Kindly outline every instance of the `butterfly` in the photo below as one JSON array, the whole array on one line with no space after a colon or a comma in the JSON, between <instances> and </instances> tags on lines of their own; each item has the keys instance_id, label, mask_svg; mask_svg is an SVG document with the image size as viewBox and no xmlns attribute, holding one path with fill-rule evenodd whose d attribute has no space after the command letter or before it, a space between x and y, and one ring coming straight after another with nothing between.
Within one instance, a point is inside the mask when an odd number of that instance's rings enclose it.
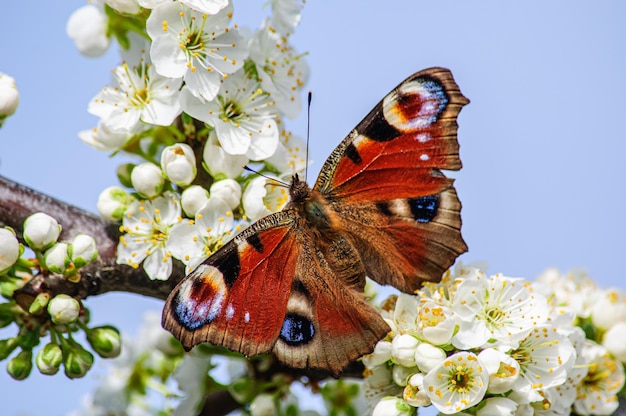
<instances>
[{"instance_id":1,"label":"butterfly","mask_svg":"<svg viewBox=\"0 0 626 416\"><path fill-rule=\"evenodd\" d=\"M367 302L363 293L367 276L380 284L393 286L406 293L414 293L426 281L437 282L467 247L461 235L461 205L451 179L446 177L440 170L460 170L457 116L468 100L462 95L449 69L431 68L412 75L386 95L332 152L324 164L313 189L295 173L289 186L290 200L282 210L262 218L234 237L181 281L166 300L162 318L162 326L179 339L186 350L204 342L225 346L248 357L263 353L273 353L281 363L293 368L325 370L336 378L350 362L370 351L391 330L376 309Z\"/></svg>"}]
</instances>

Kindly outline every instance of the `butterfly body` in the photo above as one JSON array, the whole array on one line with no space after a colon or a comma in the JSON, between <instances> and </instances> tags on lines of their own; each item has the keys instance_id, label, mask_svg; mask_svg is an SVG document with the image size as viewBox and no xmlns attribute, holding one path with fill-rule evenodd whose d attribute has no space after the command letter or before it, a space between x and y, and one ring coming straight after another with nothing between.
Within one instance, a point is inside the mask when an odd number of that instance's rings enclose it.
<instances>
[{"instance_id":1,"label":"butterfly body","mask_svg":"<svg viewBox=\"0 0 626 416\"><path fill-rule=\"evenodd\" d=\"M458 170L461 166L458 151L456 116L468 100L462 96L448 69L432 68L411 76L388 94L330 155L312 189L295 174L289 188L290 200L283 210L261 219L236 236L183 280L168 297L162 322L188 349L201 342L219 344L248 356L271 352L283 363L291 367L323 369L337 376L349 362L371 351L378 340L390 330L378 312L367 302L363 294L366 275L381 284L390 284L409 294L420 288L423 281L438 281L442 274L467 247L460 234L460 204L451 180L443 175L441 169Z\"/></svg>"}]
</instances>

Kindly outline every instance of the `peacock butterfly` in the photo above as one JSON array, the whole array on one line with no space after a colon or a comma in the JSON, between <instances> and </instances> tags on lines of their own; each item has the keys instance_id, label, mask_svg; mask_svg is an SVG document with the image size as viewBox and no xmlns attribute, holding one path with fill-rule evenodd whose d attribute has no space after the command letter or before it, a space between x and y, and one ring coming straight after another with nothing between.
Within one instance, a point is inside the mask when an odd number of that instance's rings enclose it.
<instances>
[{"instance_id":1,"label":"peacock butterfly","mask_svg":"<svg viewBox=\"0 0 626 416\"><path fill-rule=\"evenodd\" d=\"M349 362L369 352L390 329L378 312L366 301L363 293L366 275L378 283L393 286L404 292L413 293L426 281L439 281L443 273L467 247L461 236L460 203L451 180L440 169L457 170L461 168L457 138L457 117L462 107L470 102L461 93L449 69L431 68L412 75L389 93L334 150L326 161L313 188L294 174L289 188L290 200L283 210L260 219L232 239L180 282L167 298L161 322L188 350L202 342L217 344L249 356L270 352L289 367L323 369L337 377Z\"/></svg>"}]
</instances>

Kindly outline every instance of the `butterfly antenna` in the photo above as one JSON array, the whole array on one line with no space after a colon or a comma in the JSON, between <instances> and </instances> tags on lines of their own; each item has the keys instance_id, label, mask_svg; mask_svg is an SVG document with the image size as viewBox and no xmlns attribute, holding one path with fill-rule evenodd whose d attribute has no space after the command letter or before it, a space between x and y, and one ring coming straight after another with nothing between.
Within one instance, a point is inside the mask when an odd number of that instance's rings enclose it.
<instances>
[{"instance_id":1,"label":"butterfly antenna","mask_svg":"<svg viewBox=\"0 0 626 416\"><path fill-rule=\"evenodd\" d=\"M244 164L243 169L250 172L251 172L264 178L275 183L278 186L289 188L290 186L289 184L278 179L270 177Z\"/></svg>"},{"instance_id":2,"label":"butterfly antenna","mask_svg":"<svg viewBox=\"0 0 626 416\"><path fill-rule=\"evenodd\" d=\"M312 97L312 92L310 89L308 93L307 110L307 123L306 144L306 148L305 159L306 163L305 168L305 183L307 180L308 169L309 161L309 152L310 130L310 112Z\"/></svg>"}]
</instances>

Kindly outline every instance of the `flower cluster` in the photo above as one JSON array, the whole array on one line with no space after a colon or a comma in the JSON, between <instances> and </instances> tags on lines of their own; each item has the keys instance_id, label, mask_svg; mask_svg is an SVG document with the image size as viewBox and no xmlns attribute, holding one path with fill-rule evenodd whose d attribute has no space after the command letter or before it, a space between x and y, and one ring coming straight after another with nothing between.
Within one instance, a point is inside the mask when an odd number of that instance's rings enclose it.
<instances>
[{"instance_id":1,"label":"flower cluster","mask_svg":"<svg viewBox=\"0 0 626 416\"><path fill-rule=\"evenodd\" d=\"M58 241L62 228L55 219L44 213L35 213L26 218L23 227L23 238L28 248L19 242L13 230L9 228L0 228L0 293L7 301L0 304L0 329L14 323L18 329L14 336L0 340L0 361L8 358L7 371L11 377L21 380L29 376L33 367L33 360L40 373L47 375L56 374L62 366L68 378L82 378L93 365L94 355L75 340L75 333L82 332L94 352L106 359L120 354L120 336L118 330L110 326L89 327L89 314L79 300L65 294L51 295L46 284L41 284L41 291L36 295L22 295L19 305L13 295L26 281L53 276L76 284L81 278L81 269L96 260L98 254L95 241L91 236L80 234L75 236L71 242ZM50 341L35 354L34 350L43 337L50 335Z\"/></svg>"},{"instance_id":2,"label":"flower cluster","mask_svg":"<svg viewBox=\"0 0 626 416\"><path fill-rule=\"evenodd\" d=\"M623 343L611 351L610 328L594 325L604 333L602 344L587 335L580 326L589 319L593 320L593 313L588 310L599 303L592 300L603 296L613 301L612 321L605 313L595 319L612 328L625 321L617 312L626 307L623 295L614 291L593 293L580 289L593 283L589 280L574 280L561 277L553 272L543 276L536 283L500 275L488 276L478 268L460 267L455 274L447 273L439 284L427 283L416 296L402 294L388 299L383 305L383 316L392 329L388 337L378 343L373 353L362 358L366 368L366 393L371 400L374 415L414 414L417 407L434 405L441 414L512 415L528 415L537 414L566 415L574 409L579 414L611 414L617 407L617 394L624 386L624 369L619 354L624 350Z\"/></svg>"},{"instance_id":3,"label":"flower cluster","mask_svg":"<svg viewBox=\"0 0 626 416\"><path fill-rule=\"evenodd\" d=\"M244 30L232 23L234 8L230 0L127 0L88 5L78 10L69 20L67 29L80 51L89 56L99 55L109 47L111 37L115 36L122 47L122 63L113 70L113 84L102 89L89 105L88 111L99 118L96 128L80 132L79 137L97 150L128 153L141 158L139 163L122 165L118 171L121 185L108 188L99 197L98 208L103 216L113 221L120 221L123 234L118 247L118 263L144 268L149 278L166 280L172 271L172 258L178 259L191 269L222 245L246 221L255 220L285 204L284 188L273 187L264 178L244 172L243 165L253 164L258 172L283 181L306 166L303 141L285 129L285 118L295 118L301 109L301 91L308 78L308 69L302 55L297 53L289 43L289 38L299 21L303 2L298 0L272 1L272 13L256 31Z\"/></svg>"}]
</instances>

